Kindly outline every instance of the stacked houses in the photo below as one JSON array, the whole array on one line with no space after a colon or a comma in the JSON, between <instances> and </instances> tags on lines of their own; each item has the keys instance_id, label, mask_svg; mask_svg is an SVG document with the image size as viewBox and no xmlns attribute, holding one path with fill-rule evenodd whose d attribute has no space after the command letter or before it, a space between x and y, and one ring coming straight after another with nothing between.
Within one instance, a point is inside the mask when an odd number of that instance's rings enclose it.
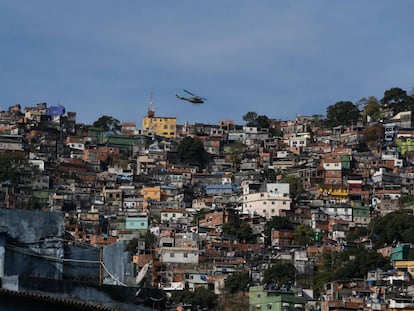
<instances>
[{"instance_id":1,"label":"stacked houses","mask_svg":"<svg viewBox=\"0 0 414 311\"><path fill-rule=\"evenodd\" d=\"M0 153L5 154L21 154L36 170L36 174L16 183L2 182L0 186L0 207L4 209L25 209L62 214L65 226L65 238L70 245L84 245L100 248L123 243L128 246L133 273L115 275L118 283L131 283L143 268L148 269L145 280L169 294L185 290L194 291L201 286L219 295L226 294L225 280L234 273L248 272L251 279L248 309L253 310L414 310L411 276L414 270L414 262L405 260L407 245L386 245L380 252L389 259L393 269L389 271L373 271L363 279L328 282L317 292L312 286L312 276L324 251L342 252L346 248L348 235L368 226L374 219L399 210L399 198L413 194L414 184L412 157L414 134L411 113L402 112L382 121L384 132L380 142L363 145L364 129L373 124L368 122L332 128L315 127L314 117L297 116L294 120L278 121L272 119L269 128L237 125L232 121L221 121L216 125L199 123L178 125L174 116L156 117L152 106L143 118L141 128L134 122L121 123L121 131L109 131L76 122L76 112L66 112L63 106L49 107L44 103L31 107L14 106L0 113ZM187 136L201 141L209 156L209 163L203 167L181 162L178 147ZM265 271L280 261L292 263L297 271L297 284L262 284ZM306 225L314 234L313 245L298 245L295 228ZM266 223L278 218L288 218L293 228L276 228L266 235ZM296 191L290 180L300 181L304 191ZM4 265L0 265L0 277L5 276ZM369 248L369 242L355 241ZM173 308L191 308L184 305ZM0 239L7 230L0 232Z\"/></svg>"}]
</instances>

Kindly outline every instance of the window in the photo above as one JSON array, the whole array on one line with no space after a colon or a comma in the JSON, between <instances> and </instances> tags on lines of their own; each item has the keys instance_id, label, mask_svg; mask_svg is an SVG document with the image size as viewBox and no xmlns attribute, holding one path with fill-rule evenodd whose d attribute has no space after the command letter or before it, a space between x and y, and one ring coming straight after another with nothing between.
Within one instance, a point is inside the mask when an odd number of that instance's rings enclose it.
<instances>
[{"instance_id":1,"label":"window","mask_svg":"<svg viewBox=\"0 0 414 311\"><path fill-rule=\"evenodd\" d=\"M283 205L286 205L286 201L283 201Z\"/></svg>"},{"instance_id":2,"label":"window","mask_svg":"<svg viewBox=\"0 0 414 311\"><path fill-rule=\"evenodd\" d=\"M183 256L184 258L188 258L188 253L184 253Z\"/></svg>"},{"instance_id":3,"label":"window","mask_svg":"<svg viewBox=\"0 0 414 311\"><path fill-rule=\"evenodd\" d=\"M175 257L175 253L170 253L170 258L171 258Z\"/></svg>"}]
</instances>

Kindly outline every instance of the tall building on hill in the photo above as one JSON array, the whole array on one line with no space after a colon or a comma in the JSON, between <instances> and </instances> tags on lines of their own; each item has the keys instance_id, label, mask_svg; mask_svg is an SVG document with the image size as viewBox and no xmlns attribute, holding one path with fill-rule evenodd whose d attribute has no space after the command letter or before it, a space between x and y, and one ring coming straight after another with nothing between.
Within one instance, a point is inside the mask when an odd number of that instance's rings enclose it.
<instances>
[{"instance_id":1,"label":"tall building on hill","mask_svg":"<svg viewBox=\"0 0 414 311\"><path fill-rule=\"evenodd\" d=\"M162 136L168 138L176 138L176 117L155 117L155 112L151 98L150 104L148 108L147 116L143 117L142 122L142 130L149 135L157 135Z\"/></svg>"}]
</instances>

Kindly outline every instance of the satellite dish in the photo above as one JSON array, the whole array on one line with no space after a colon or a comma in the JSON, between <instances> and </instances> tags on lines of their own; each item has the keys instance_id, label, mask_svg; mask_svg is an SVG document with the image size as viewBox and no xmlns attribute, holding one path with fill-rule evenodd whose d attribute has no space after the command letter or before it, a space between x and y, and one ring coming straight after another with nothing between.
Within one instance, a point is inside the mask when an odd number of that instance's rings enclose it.
<instances>
[{"instance_id":1,"label":"satellite dish","mask_svg":"<svg viewBox=\"0 0 414 311\"><path fill-rule=\"evenodd\" d=\"M145 264L137 275L136 280L136 284L139 285L142 281L146 274L148 270L150 263L146 263L148 264Z\"/></svg>"}]
</instances>

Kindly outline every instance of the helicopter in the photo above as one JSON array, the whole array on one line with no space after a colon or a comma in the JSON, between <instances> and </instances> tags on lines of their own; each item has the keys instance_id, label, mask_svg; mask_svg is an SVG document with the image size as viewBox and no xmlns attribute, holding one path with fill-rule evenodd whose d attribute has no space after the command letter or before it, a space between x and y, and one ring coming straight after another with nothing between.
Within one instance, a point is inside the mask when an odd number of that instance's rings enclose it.
<instances>
[{"instance_id":1,"label":"helicopter","mask_svg":"<svg viewBox=\"0 0 414 311\"><path fill-rule=\"evenodd\" d=\"M176 94L176 97L182 100L185 100L194 104L203 104L207 99L194 94L193 93L186 90L182 90L192 96L190 97L183 97Z\"/></svg>"}]
</instances>

